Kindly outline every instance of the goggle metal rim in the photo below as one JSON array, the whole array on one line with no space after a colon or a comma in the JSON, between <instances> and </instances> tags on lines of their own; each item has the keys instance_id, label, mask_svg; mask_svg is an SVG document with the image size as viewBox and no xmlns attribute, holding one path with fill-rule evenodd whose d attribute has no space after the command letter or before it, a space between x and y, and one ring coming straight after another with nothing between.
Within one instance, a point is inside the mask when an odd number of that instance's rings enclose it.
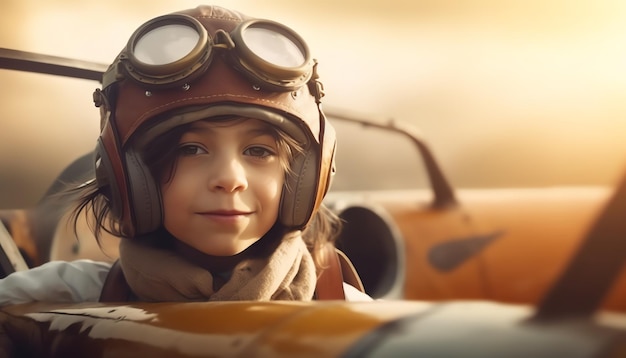
<instances>
[{"instance_id":1,"label":"goggle metal rim","mask_svg":"<svg viewBox=\"0 0 626 358\"><path fill-rule=\"evenodd\" d=\"M258 19L254 19L243 22L233 31L231 35L236 45L235 50L242 65L249 71L259 72L263 74L265 79L270 79L274 82L288 82L295 81L306 76L311 71L312 63L310 52L308 47L303 38L290 28L282 24L270 20ZM303 62L300 66L294 67L289 67L279 66L273 63L267 61L259 56L247 46L243 37L246 30L252 27L258 27L268 29L274 31L283 35L292 41L300 50L304 58ZM282 80L275 80L279 78Z\"/></svg>"},{"instance_id":2,"label":"goggle metal rim","mask_svg":"<svg viewBox=\"0 0 626 358\"><path fill-rule=\"evenodd\" d=\"M211 54L212 46L210 37L206 30L199 21L192 17L182 14L171 14L155 18L145 23L136 30L128 41L125 53L128 61L124 61L126 65L126 69L131 76L141 83L149 85L164 85L174 82L178 82L197 72L200 74L205 71L198 71L198 68L208 65L208 59ZM134 56L134 50L137 43L143 36L153 30L162 26L172 24L177 24L191 27L199 36L198 41L192 50L179 60L167 64L151 65L141 61Z\"/></svg>"}]
</instances>

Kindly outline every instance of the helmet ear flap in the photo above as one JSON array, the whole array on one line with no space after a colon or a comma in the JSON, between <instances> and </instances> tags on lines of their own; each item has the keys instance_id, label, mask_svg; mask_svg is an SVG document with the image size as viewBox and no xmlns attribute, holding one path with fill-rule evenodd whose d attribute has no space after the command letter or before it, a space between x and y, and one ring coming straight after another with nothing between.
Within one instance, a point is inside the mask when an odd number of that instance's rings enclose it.
<instances>
[{"instance_id":1,"label":"helmet ear flap","mask_svg":"<svg viewBox=\"0 0 626 358\"><path fill-rule=\"evenodd\" d=\"M107 127L98 140L95 152L95 165L96 181L100 191L108 200L111 213L120 223L122 231L127 236L143 235L156 230L161 224L162 217L160 191L148 168L138 154L132 150L125 151L124 161L119 156L119 149L107 149L107 143L111 146L115 146L112 139L104 133L111 127Z\"/></svg>"},{"instance_id":2,"label":"helmet ear flap","mask_svg":"<svg viewBox=\"0 0 626 358\"><path fill-rule=\"evenodd\" d=\"M314 143L302 153L295 158L291 164L291 173L286 177L281 199L279 218L280 222L288 228L297 229L304 229L321 204L330 186L335 169L335 162L336 136L333 128L320 110L320 130L321 136L319 144Z\"/></svg>"},{"instance_id":3,"label":"helmet ear flap","mask_svg":"<svg viewBox=\"0 0 626 358\"><path fill-rule=\"evenodd\" d=\"M315 206L319 182L319 156L318 151L312 150L308 150L296 157L291 165L291 173L286 176L281 199L279 216L281 224L289 228L302 229L309 221Z\"/></svg>"},{"instance_id":4,"label":"helmet ear flap","mask_svg":"<svg viewBox=\"0 0 626 358\"><path fill-rule=\"evenodd\" d=\"M140 155L133 150L128 150L126 153L126 170L129 186L129 199L131 211L134 215L135 233L138 235L146 234L158 229L161 224L162 220L161 196L159 187L157 183L154 179L148 167L143 161Z\"/></svg>"},{"instance_id":5,"label":"helmet ear flap","mask_svg":"<svg viewBox=\"0 0 626 358\"><path fill-rule=\"evenodd\" d=\"M124 211L122 202L121 191L117 179L114 173L113 165L105 148L102 137L98 138L94 156L96 182L100 193L105 196L108 202L111 214L116 217L121 218Z\"/></svg>"}]
</instances>

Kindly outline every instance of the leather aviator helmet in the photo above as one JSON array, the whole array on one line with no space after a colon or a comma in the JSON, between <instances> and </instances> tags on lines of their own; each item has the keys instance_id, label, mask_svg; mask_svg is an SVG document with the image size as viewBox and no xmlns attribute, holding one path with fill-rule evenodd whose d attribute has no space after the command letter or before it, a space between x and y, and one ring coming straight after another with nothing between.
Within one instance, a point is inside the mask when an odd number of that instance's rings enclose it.
<instances>
[{"instance_id":1,"label":"leather aviator helmet","mask_svg":"<svg viewBox=\"0 0 626 358\"><path fill-rule=\"evenodd\" d=\"M95 160L97 185L109 201L111 212L120 222L123 234L130 236L147 234L162 226L162 204L159 185L142 159L142 147L157 136L177 126L201 119L227 115L258 119L281 129L303 145L304 152L295 156L283 188L278 218L280 223L291 230L304 228L318 208L328 189L330 177L334 169L335 133L321 109L322 86L316 72L316 62L311 59L306 44L295 32L281 24L267 20L253 19L234 11L214 6L200 6L195 8L159 17L147 22L138 29L104 75L102 88L95 91L94 100L101 112L101 133L97 143Z\"/></svg>"}]
</instances>

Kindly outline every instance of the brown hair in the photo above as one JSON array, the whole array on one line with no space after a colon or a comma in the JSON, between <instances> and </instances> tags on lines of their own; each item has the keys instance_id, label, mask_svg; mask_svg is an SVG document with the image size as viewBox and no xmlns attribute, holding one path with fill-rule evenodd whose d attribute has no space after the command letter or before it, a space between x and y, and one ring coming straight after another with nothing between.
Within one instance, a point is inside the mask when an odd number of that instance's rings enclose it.
<instances>
[{"instance_id":1,"label":"brown hair","mask_svg":"<svg viewBox=\"0 0 626 358\"><path fill-rule=\"evenodd\" d=\"M89 225L99 245L102 230L111 234L126 239L131 238L122 231L119 219L112 214L106 195L94 180L76 189L79 193L79 198L71 217L75 229L82 211L86 210L93 220ZM142 151L142 156L153 177L160 182L171 180L176 168L177 145L182 135L187 131L191 123L177 126L148 143ZM341 220L330 210L322 204L319 209L315 212L306 228L302 229L302 237L312 255L317 267L321 269L321 251L328 242L333 244L341 229ZM269 125L270 132L276 139L280 160L286 175L294 175L290 170L290 164L294 157L302 153L304 149L301 144L277 127ZM233 120L233 116L228 118L217 118L208 120ZM279 230L280 233L286 230Z\"/></svg>"}]
</instances>

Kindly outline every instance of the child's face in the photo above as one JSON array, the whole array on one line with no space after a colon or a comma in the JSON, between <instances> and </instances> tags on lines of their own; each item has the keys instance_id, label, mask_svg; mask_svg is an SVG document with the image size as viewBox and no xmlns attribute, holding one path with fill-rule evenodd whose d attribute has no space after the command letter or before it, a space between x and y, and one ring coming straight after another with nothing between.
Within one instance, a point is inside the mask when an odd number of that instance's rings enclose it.
<instances>
[{"instance_id":1,"label":"child's face","mask_svg":"<svg viewBox=\"0 0 626 358\"><path fill-rule=\"evenodd\" d=\"M210 255L223 256L234 255L244 250L260 239L276 223L284 177L284 170L279 157L277 142L268 125L258 120L250 119L239 119L222 122L198 121L180 139L173 178L161 185L164 213L164 226L176 238L200 251Z\"/></svg>"}]
</instances>

